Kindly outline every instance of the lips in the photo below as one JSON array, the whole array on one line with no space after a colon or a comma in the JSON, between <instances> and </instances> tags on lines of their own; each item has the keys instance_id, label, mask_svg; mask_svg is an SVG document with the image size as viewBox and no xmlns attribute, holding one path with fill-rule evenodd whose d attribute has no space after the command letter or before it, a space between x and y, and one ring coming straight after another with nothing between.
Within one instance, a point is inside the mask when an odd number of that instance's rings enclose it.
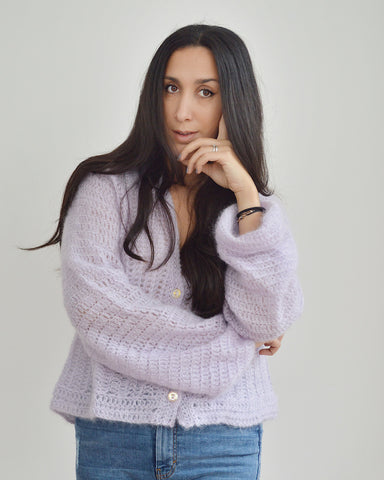
<instances>
[{"instance_id":1,"label":"lips","mask_svg":"<svg viewBox=\"0 0 384 480\"><path fill-rule=\"evenodd\" d=\"M189 143L195 136L198 132L188 131L173 131L173 133L176 139L179 143Z\"/></svg>"}]
</instances>

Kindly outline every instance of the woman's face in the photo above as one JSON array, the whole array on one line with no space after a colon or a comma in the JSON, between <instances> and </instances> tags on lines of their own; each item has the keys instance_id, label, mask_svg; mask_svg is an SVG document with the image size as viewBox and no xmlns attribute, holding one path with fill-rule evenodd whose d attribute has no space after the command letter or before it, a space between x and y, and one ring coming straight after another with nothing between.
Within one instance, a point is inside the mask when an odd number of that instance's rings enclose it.
<instances>
[{"instance_id":1,"label":"woman's face","mask_svg":"<svg viewBox=\"0 0 384 480\"><path fill-rule=\"evenodd\" d=\"M219 79L215 61L213 55L209 49L200 47L186 47L175 51L171 56L167 64L164 79L164 94L163 98L164 112L164 118L167 140L174 152L178 154L182 151L186 144L197 138L202 137L217 138L218 127L222 112L222 106L219 85Z\"/></svg>"}]
</instances>

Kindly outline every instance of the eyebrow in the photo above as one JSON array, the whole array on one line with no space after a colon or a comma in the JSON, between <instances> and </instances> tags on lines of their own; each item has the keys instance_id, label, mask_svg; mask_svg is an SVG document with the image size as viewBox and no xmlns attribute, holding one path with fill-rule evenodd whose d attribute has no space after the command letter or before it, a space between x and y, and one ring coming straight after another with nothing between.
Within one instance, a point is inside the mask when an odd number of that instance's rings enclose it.
<instances>
[{"instance_id":1,"label":"eyebrow","mask_svg":"<svg viewBox=\"0 0 384 480\"><path fill-rule=\"evenodd\" d=\"M208 78L206 79L198 79L193 83L197 84L211 82L213 81L219 83L217 79L213 78ZM165 76L163 80L168 79L177 83L181 83L180 82L177 78L169 76Z\"/></svg>"}]
</instances>

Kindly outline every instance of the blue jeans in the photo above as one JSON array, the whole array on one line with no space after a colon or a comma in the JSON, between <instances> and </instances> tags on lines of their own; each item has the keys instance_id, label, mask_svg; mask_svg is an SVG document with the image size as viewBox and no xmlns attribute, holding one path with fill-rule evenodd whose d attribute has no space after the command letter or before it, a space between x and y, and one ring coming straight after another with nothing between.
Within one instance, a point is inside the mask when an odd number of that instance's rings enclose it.
<instances>
[{"instance_id":1,"label":"blue jeans","mask_svg":"<svg viewBox=\"0 0 384 480\"><path fill-rule=\"evenodd\" d=\"M76 445L76 480L150 480L163 479L182 480L205 479L258 480L260 475L260 459L263 428L262 423L249 427L236 427L223 424L211 425L186 429L177 423L172 427L144 424L136 424L100 419L90 420L77 417L75 421Z\"/></svg>"}]
</instances>

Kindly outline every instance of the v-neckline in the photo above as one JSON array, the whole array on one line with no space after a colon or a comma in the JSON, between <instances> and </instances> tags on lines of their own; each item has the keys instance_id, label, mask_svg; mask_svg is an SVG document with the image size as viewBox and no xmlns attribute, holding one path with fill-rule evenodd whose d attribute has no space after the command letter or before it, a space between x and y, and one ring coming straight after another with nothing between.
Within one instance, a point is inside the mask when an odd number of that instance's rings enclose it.
<instances>
[{"instance_id":1,"label":"v-neckline","mask_svg":"<svg viewBox=\"0 0 384 480\"><path fill-rule=\"evenodd\" d=\"M175 228L176 228L176 238L179 251L180 252L187 241L188 239L189 228L188 226L188 231L182 246L180 244L181 238L179 225L177 212L176 209L176 205L172 195L172 193L170 189L168 189L167 192L169 195L170 202L169 202L172 208L173 212L172 214Z\"/></svg>"},{"instance_id":2,"label":"v-neckline","mask_svg":"<svg viewBox=\"0 0 384 480\"><path fill-rule=\"evenodd\" d=\"M166 191L170 201L168 202L172 208L171 208L173 223L175 227L176 233L176 243L178 247L178 251L180 254L182 247L181 245L180 247L180 237L179 228L175 206L175 205L170 188Z\"/></svg>"}]
</instances>

